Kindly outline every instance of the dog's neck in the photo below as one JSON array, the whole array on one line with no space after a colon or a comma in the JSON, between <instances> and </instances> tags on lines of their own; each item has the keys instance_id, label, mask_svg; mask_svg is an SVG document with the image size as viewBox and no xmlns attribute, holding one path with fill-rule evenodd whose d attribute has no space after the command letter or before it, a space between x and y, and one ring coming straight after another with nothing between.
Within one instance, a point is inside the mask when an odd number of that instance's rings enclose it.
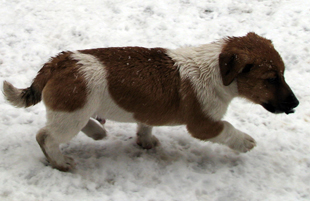
<instances>
[{"instance_id":1,"label":"dog's neck","mask_svg":"<svg viewBox=\"0 0 310 201\"><path fill-rule=\"evenodd\" d=\"M219 56L225 43L224 39L217 42L199 46L195 47L191 47L181 48L173 50L168 50L167 54L174 60L176 66L178 66L180 74L182 80L190 80L191 83L196 92L197 97L200 102L204 107L205 112L212 113L214 112L216 114L210 115L216 117L215 119L220 119L224 115L229 104L233 98L238 96L237 81L232 82L229 86L224 86L222 80L219 67ZM214 108L218 108L218 110L214 110Z\"/></svg>"}]
</instances>

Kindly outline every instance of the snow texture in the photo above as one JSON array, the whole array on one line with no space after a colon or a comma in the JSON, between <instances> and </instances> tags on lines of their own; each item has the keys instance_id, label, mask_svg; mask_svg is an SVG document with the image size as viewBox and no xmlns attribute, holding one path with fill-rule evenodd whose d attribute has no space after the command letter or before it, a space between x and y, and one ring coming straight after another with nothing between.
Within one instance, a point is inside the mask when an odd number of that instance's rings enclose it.
<instances>
[{"instance_id":1,"label":"snow texture","mask_svg":"<svg viewBox=\"0 0 310 201\"><path fill-rule=\"evenodd\" d=\"M136 125L107 121L106 125L109 135L105 140L94 141L81 133L69 143L62 145L62 151L76 160L78 170L74 173L64 173L45 165L43 154L35 139L35 133L45 124L45 110L42 103L28 109L18 109L11 106L0 95L0 200L56 201L60 200L123 201L192 201L209 200L213 201L310 200L310 97L309 93L310 79L310 0L304 0L223 0L219 1L213 0L196 1L192 0L141 1L135 0L53 0L49 1L29 0L1 0L0 5L0 82L6 80L21 88L29 86L36 73L49 58L61 51L114 46L135 46L176 48L182 46L205 44L226 36L240 36L252 31L272 40L286 64L286 79L300 101L300 105L294 114L287 115L283 114L277 115L269 113L259 106L237 98L231 104L225 118L237 128L249 134L257 140L257 147L247 154L239 154L223 146L200 141L191 137L183 126L154 128L154 133L162 144L154 150L143 150L135 144Z\"/></svg>"}]
</instances>

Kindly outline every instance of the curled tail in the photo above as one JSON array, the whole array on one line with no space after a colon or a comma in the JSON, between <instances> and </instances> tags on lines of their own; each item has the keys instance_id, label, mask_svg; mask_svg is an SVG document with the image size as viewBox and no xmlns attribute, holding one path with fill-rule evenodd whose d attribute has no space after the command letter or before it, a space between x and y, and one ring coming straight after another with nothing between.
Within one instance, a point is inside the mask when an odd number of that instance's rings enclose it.
<instances>
[{"instance_id":1,"label":"curled tail","mask_svg":"<svg viewBox=\"0 0 310 201\"><path fill-rule=\"evenodd\" d=\"M42 98L42 91L50 77L51 77L51 68L50 63L46 63L43 67L38 73L31 86L27 88L23 89L19 89L15 87L10 83L6 81L3 82L3 93L7 101L8 100L13 106L20 107L28 107L36 104L40 102Z\"/></svg>"},{"instance_id":2,"label":"curled tail","mask_svg":"<svg viewBox=\"0 0 310 201\"><path fill-rule=\"evenodd\" d=\"M15 87L10 83L6 81L4 81L3 84L3 92L5 96L5 97L13 106L20 107L28 107L36 104L41 101L41 94L42 92L37 90L32 86L29 87L24 89L19 89Z\"/></svg>"}]
</instances>

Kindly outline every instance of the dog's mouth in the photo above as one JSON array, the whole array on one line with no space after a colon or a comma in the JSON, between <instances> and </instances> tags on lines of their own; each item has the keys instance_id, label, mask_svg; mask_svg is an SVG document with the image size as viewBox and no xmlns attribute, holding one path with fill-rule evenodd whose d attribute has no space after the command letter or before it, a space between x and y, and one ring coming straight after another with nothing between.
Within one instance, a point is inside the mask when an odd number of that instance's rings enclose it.
<instances>
[{"instance_id":1,"label":"dog's mouth","mask_svg":"<svg viewBox=\"0 0 310 201\"><path fill-rule=\"evenodd\" d=\"M286 105L283 104L278 107L276 107L273 105L269 103L263 103L262 106L268 111L272 113L278 114L281 113L286 113L287 115L291 113L294 113L295 112L294 108L296 107L293 107Z\"/></svg>"}]
</instances>

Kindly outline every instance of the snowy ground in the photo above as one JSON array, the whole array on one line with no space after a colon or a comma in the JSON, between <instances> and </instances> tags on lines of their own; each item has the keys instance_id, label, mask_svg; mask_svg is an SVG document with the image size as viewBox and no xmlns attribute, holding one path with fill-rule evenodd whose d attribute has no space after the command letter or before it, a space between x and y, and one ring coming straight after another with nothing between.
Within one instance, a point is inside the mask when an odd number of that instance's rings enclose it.
<instances>
[{"instance_id":1,"label":"snowy ground","mask_svg":"<svg viewBox=\"0 0 310 201\"><path fill-rule=\"evenodd\" d=\"M225 118L238 128L248 133L256 139L258 144L254 150L246 154L238 154L223 146L199 141L189 136L184 127L158 127L154 131L162 145L154 150L142 150L135 143L135 125L112 122L108 121L106 125L110 136L104 140L96 142L81 133L69 143L62 146L63 152L75 158L78 170L74 173L63 173L44 165L42 153L35 140L35 133L45 124L45 110L42 103L27 109L18 109L11 106L0 95L0 200L15 200L46 201L50 200L151 201L185 201L208 200L226 201L291 200L310 200L310 98L309 94L310 78L310 1L306 0L249 0L206 0L202 1L188 0L145 1L131 0L53 0L49 1L29 0L1 0L0 5L0 82L7 80L19 87L27 87L43 63L60 51L113 46L137 46L174 48L187 45L196 45L210 42L226 36L240 36L252 31L273 40L275 46L282 56L287 66L286 79L300 100L300 105L295 113L287 116L270 114L261 107L239 99L234 100Z\"/></svg>"}]
</instances>

